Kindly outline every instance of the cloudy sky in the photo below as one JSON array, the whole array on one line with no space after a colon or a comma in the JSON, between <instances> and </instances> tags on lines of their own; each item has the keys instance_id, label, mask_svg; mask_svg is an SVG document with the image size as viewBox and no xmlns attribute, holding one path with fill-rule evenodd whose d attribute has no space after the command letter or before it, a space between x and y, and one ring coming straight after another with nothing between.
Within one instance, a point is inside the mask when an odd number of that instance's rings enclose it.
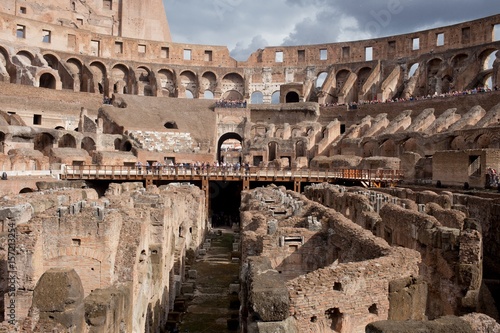
<instances>
[{"instance_id":1,"label":"cloudy sky","mask_svg":"<svg viewBox=\"0 0 500 333\"><path fill-rule=\"evenodd\" d=\"M399 34L446 25L479 18L500 13L500 0L326 0L163 0L165 5L173 42L227 46L232 56L238 60L246 60L251 53L265 46L316 44L357 40Z\"/></svg>"}]
</instances>

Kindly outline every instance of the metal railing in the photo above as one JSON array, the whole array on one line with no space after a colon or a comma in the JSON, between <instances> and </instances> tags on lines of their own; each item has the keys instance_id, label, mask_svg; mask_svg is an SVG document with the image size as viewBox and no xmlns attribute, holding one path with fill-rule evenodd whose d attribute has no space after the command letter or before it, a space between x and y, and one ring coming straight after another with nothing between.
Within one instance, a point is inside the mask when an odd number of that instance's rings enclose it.
<instances>
[{"instance_id":1,"label":"metal railing","mask_svg":"<svg viewBox=\"0 0 500 333\"><path fill-rule=\"evenodd\" d=\"M172 167L166 166L159 167L141 168L125 166L109 165L83 165L79 166L64 166L61 174L61 178L66 179L97 179L101 178L114 179L132 178L133 179L143 179L149 177L167 179L171 178L198 179L205 177L210 178L222 177L262 179L274 178L287 179L291 180L296 179L342 179L368 181L389 181L393 182L401 180L403 176L402 172L398 170L390 170L380 169L376 170L362 169L303 169L281 168L264 168L254 167L244 168L210 167L204 168L189 166L191 167Z\"/></svg>"}]
</instances>

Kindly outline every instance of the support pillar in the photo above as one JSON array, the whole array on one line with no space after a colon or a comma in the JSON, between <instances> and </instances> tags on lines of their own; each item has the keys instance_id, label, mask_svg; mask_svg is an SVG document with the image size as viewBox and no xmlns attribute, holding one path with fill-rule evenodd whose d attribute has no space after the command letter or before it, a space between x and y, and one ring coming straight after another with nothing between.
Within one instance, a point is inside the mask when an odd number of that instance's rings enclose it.
<instances>
[{"instance_id":1,"label":"support pillar","mask_svg":"<svg viewBox=\"0 0 500 333\"><path fill-rule=\"evenodd\" d=\"M209 181L207 177L203 177L202 180L202 190L204 191L205 195L205 207L207 210L208 213L210 207L209 196Z\"/></svg>"},{"instance_id":2,"label":"support pillar","mask_svg":"<svg viewBox=\"0 0 500 333\"><path fill-rule=\"evenodd\" d=\"M249 190L250 188L250 182L248 177L244 177L243 180L243 190Z\"/></svg>"},{"instance_id":3,"label":"support pillar","mask_svg":"<svg viewBox=\"0 0 500 333\"><path fill-rule=\"evenodd\" d=\"M300 193L301 188L301 184L300 180L294 180L294 192Z\"/></svg>"}]
</instances>

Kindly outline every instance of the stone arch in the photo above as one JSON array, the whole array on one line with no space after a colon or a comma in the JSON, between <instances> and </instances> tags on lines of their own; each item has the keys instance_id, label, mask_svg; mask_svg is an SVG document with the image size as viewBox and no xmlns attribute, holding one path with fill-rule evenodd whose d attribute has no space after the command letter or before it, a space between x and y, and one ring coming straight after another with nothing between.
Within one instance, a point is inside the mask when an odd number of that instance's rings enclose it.
<instances>
[{"instance_id":1,"label":"stone arch","mask_svg":"<svg viewBox=\"0 0 500 333\"><path fill-rule=\"evenodd\" d=\"M418 139L414 138L408 138L402 145L403 151L406 152L411 152L423 155L423 153Z\"/></svg>"},{"instance_id":2,"label":"stone arch","mask_svg":"<svg viewBox=\"0 0 500 333\"><path fill-rule=\"evenodd\" d=\"M394 141L395 140L389 139L385 141L380 145L380 156L389 157L397 157L397 152L398 154L397 147L397 146Z\"/></svg>"},{"instance_id":3,"label":"stone arch","mask_svg":"<svg viewBox=\"0 0 500 333\"><path fill-rule=\"evenodd\" d=\"M244 86L245 86L243 77L240 74L236 73L228 73L222 78L221 85L221 90L222 94L224 94L229 91L235 91L239 93L242 97L239 99L243 99L244 93L245 93Z\"/></svg>"},{"instance_id":4,"label":"stone arch","mask_svg":"<svg viewBox=\"0 0 500 333\"><path fill-rule=\"evenodd\" d=\"M69 246L56 249L58 250L47 254L44 258L43 264L44 268L48 269L58 267L69 267L75 269L81 279L84 290L85 296L89 295L95 289L108 287L111 281L111 277L107 271L101 268L102 263L106 260L103 255L99 253L100 251L83 246Z\"/></svg>"},{"instance_id":5,"label":"stone arch","mask_svg":"<svg viewBox=\"0 0 500 333\"><path fill-rule=\"evenodd\" d=\"M4 149L5 143L6 134L4 132L0 131L0 153L5 153Z\"/></svg>"},{"instance_id":6,"label":"stone arch","mask_svg":"<svg viewBox=\"0 0 500 333\"><path fill-rule=\"evenodd\" d=\"M84 87L82 75L82 70L83 66L81 61L76 58L68 58L65 63L67 70L68 68L69 75L63 75L62 85L64 89L70 89L74 91L85 91L81 89L85 88Z\"/></svg>"},{"instance_id":7,"label":"stone arch","mask_svg":"<svg viewBox=\"0 0 500 333\"><path fill-rule=\"evenodd\" d=\"M128 67L122 64L117 64L112 67L111 74L111 81L113 85L113 92L120 94L128 94L129 92L128 84L129 80L129 71Z\"/></svg>"},{"instance_id":8,"label":"stone arch","mask_svg":"<svg viewBox=\"0 0 500 333\"><path fill-rule=\"evenodd\" d=\"M30 52L26 50L19 50L16 55L17 59L25 65L30 66L33 64L34 59L34 55Z\"/></svg>"},{"instance_id":9,"label":"stone arch","mask_svg":"<svg viewBox=\"0 0 500 333\"><path fill-rule=\"evenodd\" d=\"M443 61L441 58L435 57L427 62L427 94L432 95L436 93L440 94L442 93L441 78L438 77Z\"/></svg>"},{"instance_id":10,"label":"stone arch","mask_svg":"<svg viewBox=\"0 0 500 333\"><path fill-rule=\"evenodd\" d=\"M0 47L0 66L7 68L7 67L10 62L10 56L7 50L1 46Z\"/></svg>"},{"instance_id":11,"label":"stone arch","mask_svg":"<svg viewBox=\"0 0 500 333\"><path fill-rule=\"evenodd\" d=\"M55 137L48 133L40 133L35 136L34 141L34 150L37 150L41 152L45 155L47 156L50 152L54 145L55 139Z\"/></svg>"},{"instance_id":12,"label":"stone arch","mask_svg":"<svg viewBox=\"0 0 500 333\"><path fill-rule=\"evenodd\" d=\"M257 125L252 126L251 131L251 136L254 137L263 137L265 136L267 131L267 127L265 125L261 124L257 124Z\"/></svg>"},{"instance_id":13,"label":"stone arch","mask_svg":"<svg viewBox=\"0 0 500 333\"><path fill-rule=\"evenodd\" d=\"M487 134L481 134L474 140L475 148L480 149L485 149L490 147L491 139L489 135Z\"/></svg>"},{"instance_id":14,"label":"stone arch","mask_svg":"<svg viewBox=\"0 0 500 333\"><path fill-rule=\"evenodd\" d=\"M469 57L467 54L463 53L458 53L460 54L456 54L450 61L450 64L455 72L459 72L465 68L467 60Z\"/></svg>"},{"instance_id":15,"label":"stone arch","mask_svg":"<svg viewBox=\"0 0 500 333\"><path fill-rule=\"evenodd\" d=\"M304 128L299 127L295 127L291 129L291 137L295 137L304 136L306 135L306 132Z\"/></svg>"},{"instance_id":16,"label":"stone arch","mask_svg":"<svg viewBox=\"0 0 500 333\"><path fill-rule=\"evenodd\" d=\"M175 97L175 77L174 72L168 69L161 69L160 71L159 69L157 76L158 76L158 80L161 88L161 95L167 97Z\"/></svg>"},{"instance_id":17,"label":"stone arch","mask_svg":"<svg viewBox=\"0 0 500 333\"><path fill-rule=\"evenodd\" d=\"M123 147L122 145L121 150L126 151L131 151L133 146L132 145L131 141L127 140L128 141L123 142ZM120 150L120 145L122 141L120 139L116 139L115 142L115 149ZM116 142L117 140L119 141L118 148L116 148L117 146Z\"/></svg>"},{"instance_id":18,"label":"stone arch","mask_svg":"<svg viewBox=\"0 0 500 333\"><path fill-rule=\"evenodd\" d=\"M278 157L279 145L276 141L272 141L268 143L268 161L271 162L275 160Z\"/></svg>"},{"instance_id":19,"label":"stone arch","mask_svg":"<svg viewBox=\"0 0 500 333\"><path fill-rule=\"evenodd\" d=\"M76 141L75 137L70 134L64 134L58 141L58 147L61 148L76 148Z\"/></svg>"},{"instance_id":20,"label":"stone arch","mask_svg":"<svg viewBox=\"0 0 500 333\"><path fill-rule=\"evenodd\" d=\"M96 150L96 146L95 142L92 138L88 137L84 137L82 140L81 145L81 149L83 149L87 151L90 155L91 152Z\"/></svg>"},{"instance_id":21,"label":"stone arch","mask_svg":"<svg viewBox=\"0 0 500 333\"><path fill-rule=\"evenodd\" d=\"M135 72L135 77L137 88L137 94L141 96L154 96L154 88L151 83L154 82L153 77L151 70L147 67L142 65L137 68Z\"/></svg>"},{"instance_id":22,"label":"stone arch","mask_svg":"<svg viewBox=\"0 0 500 333\"><path fill-rule=\"evenodd\" d=\"M56 54L50 53L46 53L42 55L44 56L43 57L49 67L55 70L57 70L59 69L59 65L60 59Z\"/></svg>"},{"instance_id":23,"label":"stone arch","mask_svg":"<svg viewBox=\"0 0 500 333\"><path fill-rule=\"evenodd\" d=\"M38 82L38 86L42 88L55 89L56 89L57 85L57 80L55 76L51 73L45 72L43 73L39 73Z\"/></svg>"},{"instance_id":24,"label":"stone arch","mask_svg":"<svg viewBox=\"0 0 500 333\"><path fill-rule=\"evenodd\" d=\"M306 143L304 140L297 140L295 144L295 151L296 157L306 157L307 154Z\"/></svg>"},{"instance_id":25,"label":"stone arch","mask_svg":"<svg viewBox=\"0 0 500 333\"><path fill-rule=\"evenodd\" d=\"M188 97L187 91L191 92L192 96L195 97L197 96L198 88L197 77L195 73L191 71L187 70L186 70L180 73L180 86L184 87L183 88L183 91L179 92L184 94L180 95L178 96L180 97Z\"/></svg>"},{"instance_id":26,"label":"stone arch","mask_svg":"<svg viewBox=\"0 0 500 333\"><path fill-rule=\"evenodd\" d=\"M366 142L363 146L362 157L370 157L375 156L376 149L378 148L378 144L375 142Z\"/></svg>"},{"instance_id":27,"label":"stone arch","mask_svg":"<svg viewBox=\"0 0 500 333\"><path fill-rule=\"evenodd\" d=\"M274 91L271 96L271 104L279 104L280 102L280 91L278 90L276 91Z\"/></svg>"},{"instance_id":28,"label":"stone arch","mask_svg":"<svg viewBox=\"0 0 500 333\"><path fill-rule=\"evenodd\" d=\"M276 128L276 130L274 134L274 137L281 139L285 138L284 137L284 128L280 127L278 128Z\"/></svg>"},{"instance_id":29,"label":"stone arch","mask_svg":"<svg viewBox=\"0 0 500 333\"><path fill-rule=\"evenodd\" d=\"M223 95L222 98L226 100L238 101L243 100L243 96L239 91L233 90L228 90L230 91L226 91Z\"/></svg>"},{"instance_id":30,"label":"stone arch","mask_svg":"<svg viewBox=\"0 0 500 333\"><path fill-rule=\"evenodd\" d=\"M178 129L178 126L176 122L174 121L167 121L164 125L165 128L168 129Z\"/></svg>"},{"instance_id":31,"label":"stone arch","mask_svg":"<svg viewBox=\"0 0 500 333\"><path fill-rule=\"evenodd\" d=\"M263 102L263 93L260 91L256 91L252 93L250 101L251 104L262 104Z\"/></svg>"},{"instance_id":32,"label":"stone arch","mask_svg":"<svg viewBox=\"0 0 500 333\"><path fill-rule=\"evenodd\" d=\"M358 72L356 86L358 94L363 94L363 99L366 100L373 100L376 95L376 91L372 91L372 89L369 89L365 92L363 88L370 75L372 71L372 67L362 67Z\"/></svg>"},{"instance_id":33,"label":"stone arch","mask_svg":"<svg viewBox=\"0 0 500 333\"><path fill-rule=\"evenodd\" d=\"M116 138L114 141L114 149L116 150L120 150L122 145L122 140L120 138Z\"/></svg>"},{"instance_id":34,"label":"stone arch","mask_svg":"<svg viewBox=\"0 0 500 333\"><path fill-rule=\"evenodd\" d=\"M200 81L200 87L204 92L209 91L213 93L216 91L217 85L217 79L216 74L210 71L208 71L202 74Z\"/></svg>"},{"instance_id":35,"label":"stone arch","mask_svg":"<svg viewBox=\"0 0 500 333\"><path fill-rule=\"evenodd\" d=\"M417 72L418 69L420 65L418 62L414 62L416 63L409 64L408 71L408 78L410 78L414 76Z\"/></svg>"},{"instance_id":36,"label":"stone arch","mask_svg":"<svg viewBox=\"0 0 500 333\"><path fill-rule=\"evenodd\" d=\"M106 66L102 63L98 61L95 61L90 64L90 73L91 77L88 77L86 73L83 76L83 83L82 91L86 91L91 92L102 94L108 94L107 79L107 70Z\"/></svg>"},{"instance_id":37,"label":"stone arch","mask_svg":"<svg viewBox=\"0 0 500 333\"><path fill-rule=\"evenodd\" d=\"M221 148L224 142L231 139L239 141L243 146L243 140L241 136L237 133L233 132L229 132L220 136L217 146L217 159L218 161L222 161L221 158L222 157L221 152Z\"/></svg>"},{"instance_id":38,"label":"stone arch","mask_svg":"<svg viewBox=\"0 0 500 333\"><path fill-rule=\"evenodd\" d=\"M494 48L488 48L484 50L479 54L478 59L481 65L481 69L482 71L492 69L492 64L494 61L496 57L496 52L498 52L498 49Z\"/></svg>"},{"instance_id":39,"label":"stone arch","mask_svg":"<svg viewBox=\"0 0 500 333\"><path fill-rule=\"evenodd\" d=\"M319 72L316 79L315 86L317 88L322 88L328 76L328 73L326 72Z\"/></svg>"},{"instance_id":40,"label":"stone arch","mask_svg":"<svg viewBox=\"0 0 500 333\"><path fill-rule=\"evenodd\" d=\"M464 137L462 136L458 136L452 139L451 140L450 145L450 149L453 150L464 150L466 147L466 142Z\"/></svg>"},{"instance_id":41,"label":"stone arch","mask_svg":"<svg viewBox=\"0 0 500 333\"><path fill-rule=\"evenodd\" d=\"M295 103L300 102L300 98L299 93L298 93L295 91L289 91L286 95L285 99L285 103Z\"/></svg>"},{"instance_id":42,"label":"stone arch","mask_svg":"<svg viewBox=\"0 0 500 333\"><path fill-rule=\"evenodd\" d=\"M19 191L19 194L27 193L31 193L35 191L31 188L27 187L24 188Z\"/></svg>"},{"instance_id":43,"label":"stone arch","mask_svg":"<svg viewBox=\"0 0 500 333\"><path fill-rule=\"evenodd\" d=\"M351 72L350 71L346 69L341 69L343 70L339 70L336 74L336 87L338 91L340 91L344 85L347 79Z\"/></svg>"}]
</instances>

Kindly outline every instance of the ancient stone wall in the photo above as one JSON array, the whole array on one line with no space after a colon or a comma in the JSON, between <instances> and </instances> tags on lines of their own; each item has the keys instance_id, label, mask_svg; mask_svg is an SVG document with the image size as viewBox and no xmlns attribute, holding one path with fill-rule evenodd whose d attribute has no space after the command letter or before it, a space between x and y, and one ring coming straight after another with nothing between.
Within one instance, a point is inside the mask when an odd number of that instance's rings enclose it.
<instances>
[{"instance_id":1,"label":"ancient stone wall","mask_svg":"<svg viewBox=\"0 0 500 333\"><path fill-rule=\"evenodd\" d=\"M329 185L313 185L304 191L307 197L334 209L364 228L373 232L373 234L386 240L389 244L417 250L422 256L422 261L419 265L419 273L429 284L429 295L426 314L429 318L436 318L443 315L458 314L479 309L478 294L481 284L483 238L475 223L465 222L466 215L460 211L451 209L452 199L448 194L440 196L428 194L426 200L423 194L415 197L413 202L407 198L403 200L368 191L348 192L341 188Z\"/></svg>"},{"instance_id":2,"label":"ancient stone wall","mask_svg":"<svg viewBox=\"0 0 500 333\"><path fill-rule=\"evenodd\" d=\"M242 201L241 227L242 233L241 242L244 265L248 264L247 270L242 272L243 286L243 304L248 300L248 327L258 327L260 332L291 325L288 318L292 316L293 328L300 332L353 332L362 331L367 323L380 318L388 318L390 305L388 301L389 282L404 276L418 275L419 255L414 251L402 248L392 248L382 239L374 236L333 210L312 202L297 194L273 187L245 192ZM423 313L424 309L409 305L412 314ZM253 323L251 318L258 318L263 322Z\"/></svg>"},{"instance_id":3,"label":"ancient stone wall","mask_svg":"<svg viewBox=\"0 0 500 333\"><path fill-rule=\"evenodd\" d=\"M2 222L7 226L12 220L15 224L16 244L17 253L13 261L17 269L15 297L9 296L6 272L2 272L2 293L7 314L7 305L13 301L16 306L16 319L20 324L25 319L36 322L36 318L29 317L33 312L33 291L42 274L51 269L71 268L75 271L82 285L82 298L85 305L85 321L88 329L94 332L117 332L122 330L132 332L157 329L165 325L169 310L173 309L173 300L180 290L180 283L184 278L186 252L195 252L203 241L207 226L204 193L194 186L170 185L160 188L152 187L145 190L141 184L129 183L124 185L112 184L104 197L99 198L94 190L50 190L37 195L31 195L27 209L21 209L17 203L25 197L13 197L1 205L5 207ZM2 239L3 259L7 264L7 235ZM110 309L103 313L102 308Z\"/></svg>"}]
</instances>

